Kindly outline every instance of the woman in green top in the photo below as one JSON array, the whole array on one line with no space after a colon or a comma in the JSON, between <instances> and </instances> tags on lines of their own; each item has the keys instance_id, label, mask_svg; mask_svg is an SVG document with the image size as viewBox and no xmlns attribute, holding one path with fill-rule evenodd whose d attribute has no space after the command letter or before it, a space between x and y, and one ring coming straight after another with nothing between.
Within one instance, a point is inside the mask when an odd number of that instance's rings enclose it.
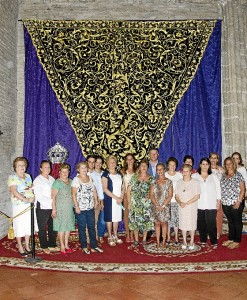
<instances>
[{"instance_id":1,"label":"woman in green top","mask_svg":"<svg viewBox=\"0 0 247 300\"><path fill-rule=\"evenodd\" d=\"M60 251L63 256L67 256L67 253L72 253L72 249L69 247L68 240L69 242L70 231L75 230L75 218L73 210L73 205L71 193L71 179L69 179L70 167L68 164L61 164L59 170L60 178L55 181L52 186L52 217L54 218L53 227L54 231L58 231L58 236L60 244Z\"/></svg>"}]
</instances>

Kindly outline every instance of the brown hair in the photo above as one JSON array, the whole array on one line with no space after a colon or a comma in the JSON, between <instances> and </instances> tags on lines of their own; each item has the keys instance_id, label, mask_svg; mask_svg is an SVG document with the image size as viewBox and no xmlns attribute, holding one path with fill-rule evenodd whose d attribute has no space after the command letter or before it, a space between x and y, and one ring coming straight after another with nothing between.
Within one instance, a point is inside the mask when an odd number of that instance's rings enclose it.
<instances>
[{"instance_id":1,"label":"brown hair","mask_svg":"<svg viewBox=\"0 0 247 300\"><path fill-rule=\"evenodd\" d=\"M146 164L147 166L148 167L149 167L149 163L147 159L143 159L139 162L138 167L138 171L141 164Z\"/></svg>"},{"instance_id":2,"label":"brown hair","mask_svg":"<svg viewBox=\"0 0 247 300\"><path fill-rule=\"evenodd\" d=\"M59 168L59 172L63 169L68 169L69 173L70 171L70 165L66 163L62 163Z\"/></svg>"},{"instance_id":3,"label":"brown hair","mask_svg":"<svg viewBox=\"0 0 247 300\"><path fill-rule=\"evenodd\" d=\"M228 172L226 168L226 163L227 161L231 161L233 165L234 169L234 173L236 173L237 169L236 163L235 162L232 157L229 157L225 158L224 162L223 166L224 164L225 174L228 175Z\"/></svg>"},{"instance_id":4,"label":"brown hair","mask_svg":"<svg viewBox=\"0 0 247 300\"><path fill-rule=\"evenodd\" d=\"M134 159L133 169L135 173L135 170L136 172L137 166L136 160L133 154L131 153L127 153L124 158L122 173L125 174L126 174L127 168L128 170L127 157L130 156Z\"/></svg>"},{"instance_id":5,"label":"brown hair","mask_svg":"<svg viewBox=\"0 0 247 300\"><path fill-rule=\"evenodd\" d=\"M244 166L242 158L240 153L239 152L235 152L231 155L232 159L234 155L238 155L239 157L240 162L239 163L240 166Z\"/></svg>"},{"instance_id":6,"label":"brown hair","mask_svg":"<svg viewBox=\"0 0 247 300\"><path fill-rule=\"evenodd\" d=\"M13 162L13 167L15 172L16 170L16 168L17 162L21 161L25 163L26 169L28 165L28 162L26 158L24 157L16 157Z\"/></svg>"}]
</instances>

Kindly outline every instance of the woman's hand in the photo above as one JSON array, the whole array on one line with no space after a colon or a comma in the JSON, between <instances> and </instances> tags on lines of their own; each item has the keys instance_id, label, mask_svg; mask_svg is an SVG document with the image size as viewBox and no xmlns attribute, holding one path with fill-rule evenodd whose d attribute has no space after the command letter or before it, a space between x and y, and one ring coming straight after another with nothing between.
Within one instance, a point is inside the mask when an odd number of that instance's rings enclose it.
<instances>
[{"instance_id":1,"label":"woman's hand","mask_svg":"<svg viewBox=\"0 0 247 300\"><path fill-rule=\"evenodd\" d=\"M186 205L187 207L187 203L181 202L180 201L180 205L183 209Z\"/></svg>"},{"instance_id":2,"label":"woman's hand","mask_svg":"<svg viewBox=\"0 0 247 300\"><path fill-rule=\"evenodd\" d=\"M56 218L57 216L57 211L56 210L52 210L52 215L51 213L52 218Z\"/></svg>"},{"instance_id":3,"label":"woman's hand","mask_svg":"<svg viewBox=\"0 0 247 300\"><path fill-rule=\"evenodd\" d=\"M80 214L81 212L79 206L76 206L75 209L76 214Z\"/></svg>"},{"instance_id":4,"label":"woman's hand","mask_svg":"<svg viewBox=\"0 0 247 300\"><path fill-rule=\"evenodd\" d=\"M100 201L100 210L104 210L104 201Z\"/></svg>"},{"instance_id":5,"label":"woman's hand","mask_svg":"<svg viewBox=\"0 0 247 300\"><path fill-rule=\"evenodd\" d=\"M238 209L240 207L241 203L240 201L236 201L236 202L233 206L234 209Z\"/></svg>"},{"instance_id":6,"label":"woman's hand","mask_svg":"<svg viewBox=\"0 0 247 300\"><path fill-rule=\"evenodd\" d=\"M157 205L156 208L159 212L160 211L164 210L164 207Z\"/></svg>"},{"instance_id":7,"label":"woman's hand","mask_svg":"<svg viewBox=\"0 0 247 300\"><path fill-rule=\"evenodd\" d=\"M119 205L123 202L123 198L119 197L115 197L115 198L117 202L118 205L119 203Z\"/></svg>"}]
</instances>

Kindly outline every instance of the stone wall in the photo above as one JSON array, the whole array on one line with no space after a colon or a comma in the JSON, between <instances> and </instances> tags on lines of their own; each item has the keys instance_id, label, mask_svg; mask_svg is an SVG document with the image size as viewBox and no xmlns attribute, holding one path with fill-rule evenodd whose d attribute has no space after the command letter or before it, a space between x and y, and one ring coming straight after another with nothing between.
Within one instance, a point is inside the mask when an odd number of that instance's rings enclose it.
<instances>
[{"instance_id":1,"label":"stone wall","mask_svg":"<svg viewBox=\"0 0 247 300\"><path fill-rule=\"evenodd\" d=\"M0 114L1 118L0 123L0 129L2 133L0 137L0 210L8 215L11 215L10 198L7 186L7 178L12 171L12 160L15 154L16 130L17 100L16 102L17 74L17 29L18 7L18 1L1 0L0 3L0 75ZM6 234L9 224L7 220L0 215L0 238Z\"/></svg>"}]
</instances>

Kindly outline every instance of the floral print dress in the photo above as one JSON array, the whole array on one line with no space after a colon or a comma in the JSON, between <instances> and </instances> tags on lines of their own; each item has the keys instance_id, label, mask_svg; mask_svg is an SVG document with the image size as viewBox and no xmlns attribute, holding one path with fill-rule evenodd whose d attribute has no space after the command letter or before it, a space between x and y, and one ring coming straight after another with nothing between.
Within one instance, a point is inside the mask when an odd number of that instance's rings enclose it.
<instances>
[{"instance_id":1,"label":"floral print dress","mask_svg":"<svg viewBox=\"0 0 247 300\"><path fill-rule=\"evenodd\" d=\"M131 202L129 214L129 229L131 230L150 231L153 227L153 221L151 218L151 201L149 198L149 194L150 186L153 180L153 177L149 177L148 181L139 181L137 174L133 175L129 184L131 187L131 191L130 200Z\"/></svg>"}]
</instances>

